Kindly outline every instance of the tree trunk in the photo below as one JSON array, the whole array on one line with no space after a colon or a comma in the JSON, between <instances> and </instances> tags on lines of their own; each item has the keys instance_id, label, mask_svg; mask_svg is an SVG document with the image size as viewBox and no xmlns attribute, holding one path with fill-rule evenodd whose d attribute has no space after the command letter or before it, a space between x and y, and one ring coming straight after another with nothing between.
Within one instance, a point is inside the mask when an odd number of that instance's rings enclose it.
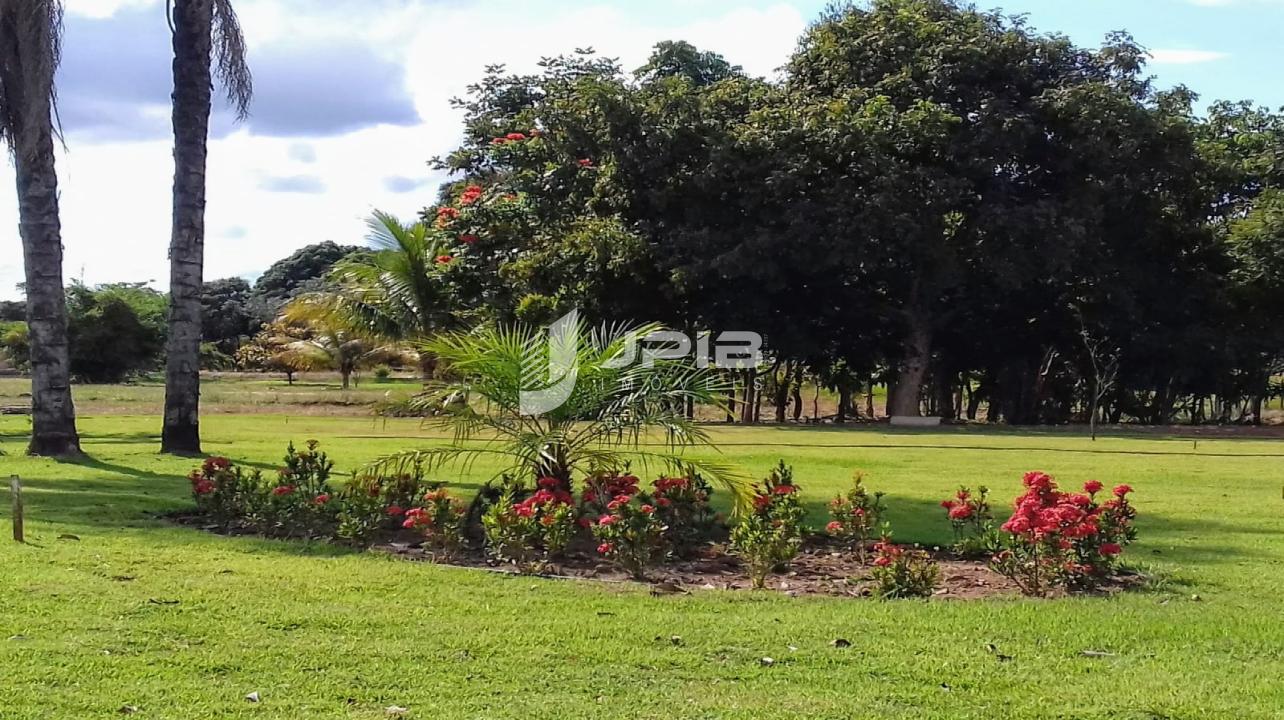
<instances>
[{"instance_id":1,"label":"tree trunk","mask_svg":"<svg viewBox=\"0 0 1284 720\"><path fill-rule=\"evenodd\" d=\"M838 405L835 417L834 424L845 424L848 417L848 413L852 406L852 394L850 386L842 382L838 387Z\"/></svg>"},{"instance_id":2,"label":"tree trunk","mask_svg":"<svg viewBox=\"0 0 1284 720\"><path fill-rule=\"evenodd\" d=\"M727 394L726 423L734 423L736 420L736 386L733 374L730 381L727 385L726 392Z\"/></svg>"},{"instance_id":3,"label":"tree trunk","mask_svg":"<svg viewBox=\"0 0 1284 720\"><path fill-rule=\"evenodd\" d=\"M51 124L43 123L34 128L20 128L16 131L14 154L19 212L19 231L23 244L32 383L32 436L28 451L31 455L52 456L75 456L81 453L71 392L66 306L62 275L62 250L57 181ZM23 104L19 83L14 86L6 76L3 83L6 93L3 101L7 108ZM25 60L32 51L18 40L17 56ZM30 99L49 107L48 97ZM50 118L47 108L41 117Z\"/></svg>"},{"instance_id":4,"label":"tree trunk","mask_svg":"<svg viewBox=\"0 0 1284 720\"><path fill-rule=\"evenodd\" d=\"M755 368L750 368L746 370L745 381L745 386L743 390L741 408L741 420L742 424L751 424L755 421L754 412L757 403L755 397L758 394L755 386L757 373Z\"/></svg>"},{"instance_id":5,"label":"tree trunk","mask_svg":"<svg viewBox=\"0 0 1284 720\"><path fill-rule=\"evenodd\" d=\"M794 422L800 422L802 413L802 398L801 391L804 377L802 364L798 364L795 369L792 387L793 415Z\"/></svg>"},{"instance_id":6,"label":"tree trunk","mask_svg":"<svg viewBox=\"0 0 1284 720\"><path fill-rule=\"evenodd\" d=\"M786 364L782 379L780 371L781 361L777 360L770 373L774 392L773 402L775 410L775 423L785 423L789 395L791 371L791 366Z\"/></svg>"},{"instance_id":7,"label":"tree trunk","mask_svg":"<svg viewBox=\"0 0 1284 720\"><path fill-rule=\"evenodd\" d=\"M343 390L349 389L351 376L352 372L351 368L345 367L340 369L341 375L341 386Z\"/></svg>"},{"instance_id":8,"label":"tree trunk","mask_svg":"<svg viewBox=\"0 0 1284 720\"><path fill-rule=\"evenodd\" d=\"M909 330L904 346L900 369L889 406L889 415L920 417L920 396L931 353L932 334L929 322L922 311L912 310L909 315Z\"/></svg>"},{"instance_id":9,"label":"tree trunk","mask_svg":"<svg viewBox=\"0 0 1284 720\"><path fill-rule=\"evenodd\" d=\"M419 356L419 363L421 372L422 382L426 386L434 379L438 363L437 357L433 354L425 352L421 352Z\"/></svg>"},{"instance_id":10,"label":"tree trunk","mask_svg":"<svg viewBox=\"0 0 1284 720\"><path fill-rule=\"evenodd\" d=\"M866 414L869 421L873 421L876 419L874 399L875 385L874 381L871 379L868 384L866 396Z\"/></svg>"},{"instance_id":11,"label":"tree trunk","mask_svg":"<svg viewBox=\"0 0 1284 720\"><path fill-rule=\"evenodd\" d=\"M213 9L212 0L175 0L173 4L173 124L175 169L173 187L173 222L169 257L171 266L164 422L161 452L198 454L201 450L199 428L199 349L201 337L201 296L203 279L204 227L208 125L211 106L211 36Z\"/></svg>"}]
</instances>

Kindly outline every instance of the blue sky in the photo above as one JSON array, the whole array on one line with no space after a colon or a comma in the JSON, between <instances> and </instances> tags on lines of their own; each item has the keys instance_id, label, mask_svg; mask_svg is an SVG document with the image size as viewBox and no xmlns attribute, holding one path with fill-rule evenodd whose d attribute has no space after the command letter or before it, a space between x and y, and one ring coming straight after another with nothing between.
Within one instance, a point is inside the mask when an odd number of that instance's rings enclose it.
<instances>
[{"instance_id":1,"label":"blue sky","mask_svg":"<svg viewBox=\"0 0 1284 720\"><path fill-rule=\"evenodd\" d=\"M302 245L328 240L352 245L363 241L364 219L375 208L408 217L430 202L442 177L427 168L429 158L449 151L459 140L460 116L449 104L491 63L506 63L512 70L533 71L538 58L589 46L637 68L657 41L678 38L721 53L753 74L769 75L787 59L804 27L822 11L826 0L472 0L235 0L247 38L257 91L249 122L237 126L223 107L216 108L209 157L206 277L253 276ZM58 158L67 277L97 283L134 280L165 288L172 162L169 132L169 52L163 0L68 0L60 97L67 148ZM1078 44L1096 47L1109 30L1127 29L1157 56L1150 67L1161 85L1186 84L1204 99L1252 99L1276 108L1284 104L1284 85L1277 78L1284 61L1284 0L1010 0L1006 12L1027 14L1034 28L1067 34ZM23 273L14 197L0 191L0 299L13 298Z\"/></svg>"}]
</instances>

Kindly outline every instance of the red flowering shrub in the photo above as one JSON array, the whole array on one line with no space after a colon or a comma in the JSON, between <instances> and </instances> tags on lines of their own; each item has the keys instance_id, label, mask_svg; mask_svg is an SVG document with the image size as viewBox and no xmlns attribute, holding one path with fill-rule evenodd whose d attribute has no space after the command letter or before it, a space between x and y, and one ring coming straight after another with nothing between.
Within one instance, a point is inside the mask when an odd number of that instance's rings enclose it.
<instances>
[{"instance_id":1,"label":"red flowering shrub","mask_svg":"<svg viewBox=\"0 0 1284 720\"><path fill-rule=\"evenodd\" d=\"M462 205L470 205L478 201L482 196L484 192L483 188L475 183L466 187L459 197L459 203Z\"/></svg>"},{"instance_id":2,"label":"red flowering shrub","mask_svg":"<svg viewBox=\"0 0 1284 720\"><path fill-rule=\"evenodd\" d=\"M328 481L334 466L324 451L318 451L319 443L315 440L309 440L301 452L290 442L282 467L278 469L276 482L255 493L248 509L246 520L259 531L267 535L291 537L317 535L333 520L333 510L328 502L316 503L316 498L333 494Z\"/></svg>"},{"instance_id":3,"label":"red flowering shrub","mask_svg":"<svg viewBox=\"0 0 1284 720\"><path fill-rule=\"evenodd\" d=\"M562 488L562 482L555 478L547 477L539 480L537 490L523 501L515 499L521 488L511 486L482 514L482 524L485 535L488 553L497 561L514 563L522 573L541 572L549 560L561 554L574 536L576 529L576 512L571 494Z\"/></svg>"},{"instance_id":4,"label":"red flowering shrub","mask_svg":"<svg viewBox=\"0 0 1284 720\"><path fill-rule=\"evenodd\" d=\"M923 550L907 549L892 543L887 535L874 545L874 568L871 575L875 584L873 595L883 599L930 596L939 582L940 575L939 568Z\"/></svg>"},{"instance_id":5,"label":"red flowering shrub","mask_svg":"<svg viewBox=\"0 0 1284 720\"><path fill-rule=\"evenodd\" d=\"M335 500L337 525L336 536L350 544L361 545L371 542L380 533L402 526L405 509L417 506L426 491L437 488L441 484L426 482L421 465L414 465L409 471L386 475L365 474L352 479Z\"/></svg>"},{"instance_id":6,"label":"red flowering shrub","mask_svg":"<svg viewBox=\"0 0 1284 720\"><path fill-rule=\"evenodd\" d=\"M598 552L612 561L636 579L644 579L646 570L665 557L669 549L665 534L666 528L657 511L654 499L646 494L639 493L628 497L621 495L612 500L610 512L598 518L592 526L593 533L598 542Z\"/></svg>"},{"instance_id":7,"label":"red flowering shrub","mask_svg":"<svg viewBox=\"0 0 1284 720\"><path fill-rule=\"evenodd\" d=\"M1133 490L1127 484L1116 487L1112 499L1100 504L1096 498L1102 484L1094 481L1085 486L1086 494L1059 492L1053 478L1043 473L1030 472L1022 479L1027 491L1016 499L1013 516L1001 526L1009 536L1006 548L995 556L992 563L996 570L1012 579L1027 595L1044 595L1057 586L1084 586L1093 584L1110 573L1124 547L1136 537L1133 524L1136 514L1126 496Z\"/></svg>"},{"instance_id":8,"label":"red flowering shrub","mask_svg":"<svg viewBox=\"0 0 1284 720\"><path fill-rule=\"evenodd\" d=\"M236 524L246 516L261 483L261 473L257 470L246 473L225 457L212 457L205 460L199 468L192 471L188 476L198 510L220 525L229 526Z\"/></svg>"},{"instance_id":9,"label":"red flowering shrub","mask_svg":"<svg viewBox=\"0 0 1284 720\"><path fill-rule=\"evenodd\" d=\"M639 492L639 478L631 474L600 470L594 470L584 479L584 487L581 493L581 513L583 517L591 519L613 512L612 503L618 504L626 502Z\"/></svg>"},{"instance_id":10,"label":"red flowering shrub","mask_svg":"<svg viewBox=\"0 0 1284 720\"><path fill-rule=\"evenodd\" d=\"M829 504L831 520L826 526L826 531L833 537L853 544L862 562L865 560L867 543L880 523L885 506L882 500L886 493L881 492L869 493L864 486L864 473L857 472L854 476L852 488L844 495L836 496Z\"/></svg>"},{"instance_id":11,"label":"red flowering shrub","mask_svg":"<svg viewBox=\"0 0 1284 720\"><path fill-rule=\"evenodd\" d=\"M730 540L732 549L747 565L753 588L763 588L769 572L785 568L798 552L802 538L801 524L806 514L797 497L797 486L793 484L791 467L785 465L783 459L760 486L756 486L751 511L732 530Z\"/></svg>"},{"instance_id":12,"label":"red flowering shrub","mask_svg":"<svg viewBox=\"0 0 1284 720\"><path fill-rule=\"evenodd\" d=\"M988 500L988 488L980 485L974 494L970 488L961 486L954 497L941 502L953 529L955 538L954 551L963 557L977 557L990 555L1001 549L1001 542L993 520L993 516Z\"/></svg>"},{"instance_id":13,"label":"red flowering shrub","mask_svg":"<svg viewBox=\"0 0 1284 720\"><path fill-rule=\"evenodd\" d=\"M696 548L710 540L716 532L719 524L719 518L710 505L711 487L707 481L697 473L690 472L684 477L661 477L654 481L651 495L656 509L656 515L665 528L665 537L672 551L683 557L689 557Z\"/></svg>"},{"instance_id":14,"label":"red flowering shrub","mask_svg":"<svg viewBox=\"0 0 1284 720\"><path fill-rule=\"evenodd\" d=\"M432 549L440 559L448 559L456 554L464 545L464 528L467 512L466 506L447 492L443 487L428 492L423 496L421 506L412 508L404 513L403 527L416 530L423 534L426 546Z\"/></svg>"}]
</instances>

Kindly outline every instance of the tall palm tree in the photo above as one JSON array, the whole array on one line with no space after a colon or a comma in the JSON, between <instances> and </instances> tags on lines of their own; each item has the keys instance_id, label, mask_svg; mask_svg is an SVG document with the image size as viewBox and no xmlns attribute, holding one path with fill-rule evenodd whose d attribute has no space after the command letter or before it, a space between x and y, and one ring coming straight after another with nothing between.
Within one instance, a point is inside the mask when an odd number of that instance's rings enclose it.
<instances>
[{"instance_id":1,"label":"tall palm tree","mask_svg":"<svg viewBox=\"0 0 1284 720\"><path fill-rule=\"evenodd\" d=\"M369 240L376 252L343 260L336 264L330 278L333 287L324 292L305 296L295 307L295 318L302 319L324 316L329 323L336 324L364 337L389 342L419 342L454 324L455 319L448 286L442 274L451 251L450 241L421 222L404 224L392 215L376 211L366 224L370 229ZM425 382L432 379L438 359L430 352L421 350L419 357Z\"/></svg>"},{"instance_id":2,"label":"tall palm tree","mask_svg":"<svg viewBox=\"0 0 1284 720\"><path fill-rule=\"evenodd\" d=\"M169 255L171 266L165 402L161 452L200 453L199 416L199 350L202 333L200 296L203 283L204 225L208 126L211 109L212 65L240 119L246 118L252 93L252 78L246 62L246 47L239 23L229 0L172 0L170 7L174 54L173 67L174 83L172 117L174 137L173 223Z\"/></svg>"},{"instance_id":3,"label":"tall palm tree","mask_svg":"<svg viewBox=\"0 0 1284 720\"><path fill-rule=\"evenodd\" d=\"M29 452L36 455L64 456L80 454L70 382L66 307L62 276L62 245L54 151L55 73L60 57L62 10L59 0L0 0L0 140L10 148L15 166L21 237L23 243L31 362L33 431Z\"/></svg>"}]
</instances>

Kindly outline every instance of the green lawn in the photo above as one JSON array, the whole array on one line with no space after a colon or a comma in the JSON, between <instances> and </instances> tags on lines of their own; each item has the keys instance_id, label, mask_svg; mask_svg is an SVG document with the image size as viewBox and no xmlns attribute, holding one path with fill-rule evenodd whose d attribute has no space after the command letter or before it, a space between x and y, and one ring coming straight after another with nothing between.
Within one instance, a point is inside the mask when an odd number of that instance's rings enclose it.
<instances>
[{"instance_id":1,"label":"green lawn","mask_svg":"<svg viewBox=\"0 0 1284 720\"><path fill-rule=\"evenodd\" d=\"M1161 578L1150 590L1109 598L951 602L793 599L774 593L700 591L688 596L652 598L644 587L518 578L404 562L324 546L215 536L168 525L155 515L189 504L184 475L193 462L156 455L155 416L84 417L80 423L91 462L72 464L22 458L26 418L0 417L0 475L21 474L28 488L28 546L10 544L5 496L0 551L0 718L105 719L132 705L140 718L383 718L388 706L408 707L413 718L993 718L1277 718L1284 705L1284 635L1279 588L1284 577L1284 447L1277 441L1106 437L1096 442L1058 432L832 430L721 428L714 432L727 456L758 475L781 457L792 463L818 525L825 501L860 467L886 492L899 541L944 542L949 530L935 504L959 483L987 483L1003 505L1016 493L1022 471L1043 468L1070 485L1092 478L1135 486L1141 539L1125 557ZM384 452L432 443L414 422L320 417L212 415L203 424L208 451L273 468L289 439L319 438L343 471ZM488 473L480 468L458 484L469 488ZM853 642L846 650L829 646L839 636ZM263 698L257 705L242 698L254 690Z\"/></svg>"}]
</instances>

